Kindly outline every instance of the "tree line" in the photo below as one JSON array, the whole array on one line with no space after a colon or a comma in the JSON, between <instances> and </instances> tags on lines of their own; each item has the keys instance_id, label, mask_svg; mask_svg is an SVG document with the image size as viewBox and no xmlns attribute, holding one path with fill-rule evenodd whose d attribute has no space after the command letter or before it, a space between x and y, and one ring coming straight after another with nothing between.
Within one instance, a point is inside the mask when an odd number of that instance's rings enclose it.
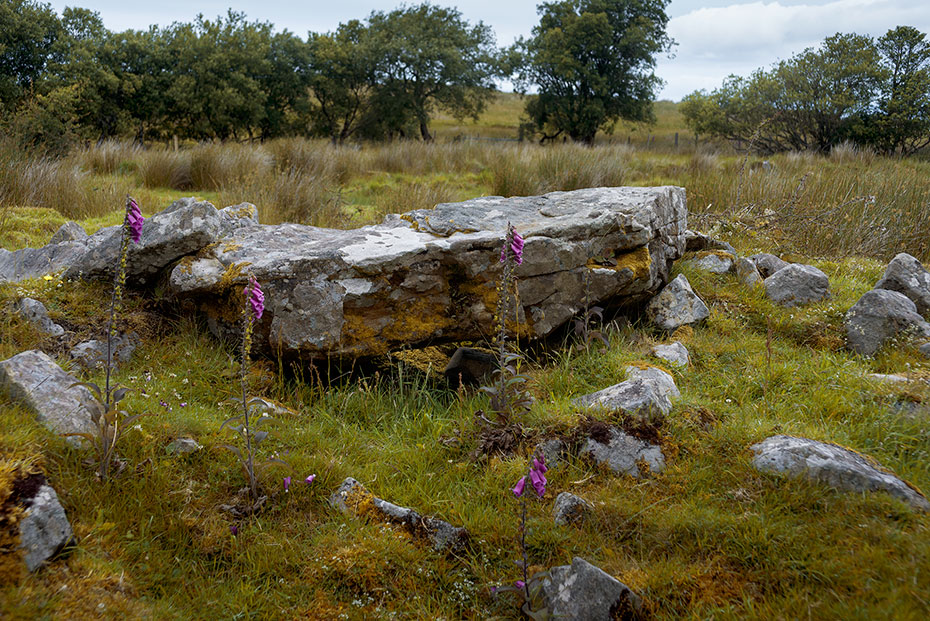
<instances>
[{"instance_id":1,"label":"tree line","mask_svg":"<svg viewBox=\"0 0 930 621\"><path fill-rule=\"evenodd\" d=\"M49 5L31 0L1 0L0 9L0 129L24 143L60 151L75 143L129 136L140 142L178 138L201 141L264 139L288 135L324 136L339 144L348 140L404 138L431 140L430 119L439 109L460 118L478 117L494 93L497 80L511 77L523 93L529 92L524 129L544 140L564 136L591 143L597 130L608 129L619 119L650 120L651 102L660 83L653 73L655 55L673 45L665 33L667 0L562 0L539 5L540 21L530 36L505 49L496 48L493 31L484 23L470 24L458 10L425 3L372 13L365 20L351 20L326 33L310 33L304 38L231 10L224 16L139 30L109 32L98 13L82 8L66 8L59 16Z\"/></svg>"},{"instance_id":2,"label":"tree line","mask_svg":"<svg viewBox=\"0 0 930 621\"><path fill-rule=\"evenodd\" d=\"M681 110L690 128L699 134L731 140L762 153L796 150L827 152L842 142L851 142L885 154L910 155L930 145L930 43L925 34L910 26L898 26L877 39L864 35L839 33L825 39L817 49L810 48L765 70L759 69L747 77L729 76L720 87L710 92L697 91L683 99Z\"/></svg>"}]
</instances>

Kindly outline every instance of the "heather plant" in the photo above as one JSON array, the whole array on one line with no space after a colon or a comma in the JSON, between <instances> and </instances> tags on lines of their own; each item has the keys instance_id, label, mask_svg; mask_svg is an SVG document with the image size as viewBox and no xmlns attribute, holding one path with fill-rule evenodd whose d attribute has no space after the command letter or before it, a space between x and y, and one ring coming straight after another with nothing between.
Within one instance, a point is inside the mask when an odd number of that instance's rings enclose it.
<instances>
[{"instance_id":1,"label":"heather plant","mask_svg":"<svg viewBox=\"0 0 930 621\"><path fill-rule=\"evenodd\" d=\"M510 586L495 587L495 592L515 592L524 601L520 608L528 617L538 620L550 619L550 615L542 588L543 581L548 575L548 571L541 571L529 576L529 562L526 539L528 533L527 524L528 504L527 479L540 500L545 494L547 481L545 474L548 469L543 455L533 457L528 473L519 479L511 491L520 501L519 541L521 556L516 562L522 573L522 577Z\"/></svg>"},{"instance_id":2,"label":"heather plant","mask_svg":"<svg viewBox=\"0 0 930 621\"><path fill-rule=\"evenodd\" d=\"M507 319L513 314L515 322L519 320L517 295L516 290L515 267L523 262L524 240L509 222L504 243L501 249L500 258L502 265L501 277L497 288L498 298L496 317L498 331L496 338L498 367L495 371L496 381L491 386L484 386L480 389L490 396L490 410L496 414L500 423L509 424L513 414L524 412L529 408L530 397L525 388L527 378L518 371L522 356L518 353L507 349Z\"/></svg>"},{"instance_id":3,"label":"heather plant","mask_svg":"<svg viewBox=\"0 0 930 621\"><path fill-rule=\"evenodd\" d=\"M263 462L256 464L255 450L268 436L270 432L259 429L272 421L272 417L261 411L267 408L267 403L262 399L256 397L251 399L247 398L247 378L254 323L262 317L264 309L264 296L257 279L250 278L243 291L244 299L242 317L242 334L240 366L240 385L241 397L231 400L242 408L242 412L228 419L221 424L221 429L228 427L236 433L245 445L244 453L239 447L229 444L221 446L235 454L247 480L250 500L250 508L258 508L264 501L260 494L256 471L273 464L288 466L285 462L275 457L268 457ZM290 477L285 477L285 492L289 487Z\"/></svg>"},{"instance_id":4,"label":"heather plant","mask_svg":"<svg viewBox=\"0 0 930 621\"><path fill-rule=\"evenodd\" d=\"M144 219L137 203L132 197L127 196L123 222L120 233L120 243L109 310L107 326L107 342L105 372L105 385L103 389L91 382L80 382L74 385L84 386L92 392L96 400L96 407L91 413L92 421L96 427L95 433L72 433L63 435L83 437L91 443L97 454L97 473L102 482L108 478L117 443L124 433L143 414L129 415L126 411L118 409L120 401L124 399L130 389L111 384L113 370L114 342L118 335L116 320L121 308L126 279L129 243L140 243Z\"/></svg>"}]
</instances>

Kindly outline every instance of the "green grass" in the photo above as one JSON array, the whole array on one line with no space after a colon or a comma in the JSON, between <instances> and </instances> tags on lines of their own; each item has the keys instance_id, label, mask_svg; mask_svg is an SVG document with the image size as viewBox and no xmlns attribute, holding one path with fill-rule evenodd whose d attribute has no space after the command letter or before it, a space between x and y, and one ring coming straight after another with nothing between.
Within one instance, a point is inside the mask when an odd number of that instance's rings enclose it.
<instances>
[{"instance_id":1,"label":"green grass","mask_svg":"<svg viewBox=\"0 0 930 621\"><path fill-rule=\"evenodd\" d=\"M490 596L489 586L517 579L517 505L508 489L526 468L523 457L470 461L472 413L485 405L483 398L446 392L412 369L389 365L370 375L323 390L306 369L285 373L275 360L255 360L249 392L277 399L290 409L267 446L291 462L296 480L317 472L313 486L295 483L287 495L280 488L285 471L270 471L262 483L273 493L268 510L230 535L231 518L217 509L245 484L232 456L217 447L230 439L218 426L232 412L225 402L237 391L234 350L218 344L196 320L153 320L149 300L130 298L126 320L142 328L143 345L116 378L136 390L127 400L130 410L154 413L125 438L119 453L130 462L126 474L101 486L82 462L86 455L43 431L26 413L8 403L0 407L0 454L3 460L40 462L59 491L80 543L67 558L0 590L0 606L11 619L74 616L189 618L437 618L520 618L512 603ZM845 494L817 484L760 474L751 468L749 446L773 433L792 433L843 444L870 455L920 488L930 488L926 419L893 415L894 389L878 388L863 378L868 372L930 373L930 365L910 349L887 349L871 361L842 350L842 313L881 276L882 264L865 258L813 262L831 277L833 299L801 309L781 309L729 277L682 270L712 308L710 320L686 338L693 366L673 372L683 395L660 433L669 466L664 473L642 480L612 476L579 459L551 471L546 501L531 504L530 559L540 566L566 563L579 554L641 592L655 618L923 618L930 554L927 520L885 494ZM606 353L570 348L554 351L529 367L537 403L524 421L532 434L568 429L580 419L568 399L619 381L625 364L646 359L658 336L639 325L612 334L612 348ZM468 551L457 557L440 556L393 528L334 513L325 501L345 476L354 476L379 496L467 527L474 539ZM0 288L0 306L25 293L43 301L83 337L99 333L105 287L41 280ZM0 324L0 358L34 346L63 351L8 312ZM579 527L555 528L549 516L552 498L567 489L594 503L592 518ZM206 449L189 457L168 457L165 446L185 434L195 437ZM438 441L460 429L467 433L461 447L450 448ZM771 359L766 358L768 329L774 334Z\"/></svg>"}]
</instances>

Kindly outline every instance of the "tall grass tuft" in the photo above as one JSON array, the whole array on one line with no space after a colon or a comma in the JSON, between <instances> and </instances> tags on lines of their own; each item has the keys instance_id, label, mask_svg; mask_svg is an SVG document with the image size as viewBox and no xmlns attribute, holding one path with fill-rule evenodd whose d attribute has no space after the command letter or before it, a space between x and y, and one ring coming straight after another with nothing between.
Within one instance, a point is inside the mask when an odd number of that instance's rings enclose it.
<instances>
[{"instance_id":1,"label":"tall grass tuft","mask_svg":"<svg viewBox=\"0 0 930 621\"><path fill-rule=\"evenodd\" d=\"M183 151L177 152L166 150L152 149L144 153L139 164L139 173L143 186L150 188L168 188L178 190L186 190L194 187L191 173L191 152Z\"/></svg>"},{"instance_id":2,"label":"tall grass tuft","mask_svg":"<svg viewBox=\"0 0 930 621\"><path fill-rule=\"evenodd\" d=\"M93 146L89 146L75 152L72 156L83 169L94 174L103 175L109 175L128 172L135 169L143 150L138 144L129 141L107 140Z\"/></svg>"},{"instance_id":3,"label":"tall grass tuft","mask_svg":"<svg viewBox=\"0 0 930 621\"><path fill-rule=\"evenodd\" d=\"M11 142L3 140L0 144L0 205L26 207L44 207L54 209L67 218L78 219L103 215L111 211L113 204L118 204L130 188L129 181L122 179L104 179L90 176L69 160L55 160L45 157L35 157L23 153Z\"/></svg>"},{"instance_id":4,"label":"tall grass tuft","mask_svg":"<svg viewBox=\"0 0 930 621\"><path fill-rule=\"evenodd\" d=\"M261 222L271 224L288 222L335 228L346 224L346 217L343 211L340 190L332 173L306 174L294 167L283 172L260 171L248 176L241 181L220 187L218 201L222 204L235 204L245 201L251 202L259 206Z\"/></svg>"},{"instance_id":5,"label":"tall grass tuft","mask_svg":"<svg viewBox=\"0 0 930 621\"><path fill-rule=\"evenodd\" d=\"M202 144L190 151L190 174L192 187L199 190L217 190L234 184L241 183L250 176L263 174L271 168L271 157L259 146L250 146L235 144Z\"/></svg>"}]
</instances>

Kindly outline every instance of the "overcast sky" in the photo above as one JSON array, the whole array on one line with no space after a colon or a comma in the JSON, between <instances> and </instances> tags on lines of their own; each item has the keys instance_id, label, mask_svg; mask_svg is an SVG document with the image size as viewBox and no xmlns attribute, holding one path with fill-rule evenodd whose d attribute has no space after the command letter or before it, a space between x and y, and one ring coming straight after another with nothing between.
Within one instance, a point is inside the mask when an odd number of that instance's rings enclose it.
<instances>
[{"instance_id":1,"label":"overcast sky","mask_svg":"<svg viewBox=\"0 0 930 621\"><path fill-rule=\"evenodd\" d=\"M756 68L768 66L808 47L815 46L826 37L837 32L854 32L879 36L897 25L910 25L930 35L930 0L673 0L667 9L671 19L667 31L678 42L672 58L658 58L657 74L667 83L660 98L677 100L696 89L714 89L729 74L746 75ZM303 37L309 31L322 32L335 29L340 23L355 18L364 18L373 10L391 10L402 1L346 0L322 2L311 0L300 3L284 0L162 0L150 4L121 0L87 0L74 2L51 1L51 5L60 12L66 5L82 6L99 12L109 30L144 29L152 24L167 25L175 21L190 21L200 12L210 19L231 8L246 13L250 20L270 21L279 30L287 29ZM483 21L494 29L499 46L509 45L519 36L527 36L538 21L535 0L433 0L434 4L457 7L469 22Z\"/></svg>"}]
</instances>

